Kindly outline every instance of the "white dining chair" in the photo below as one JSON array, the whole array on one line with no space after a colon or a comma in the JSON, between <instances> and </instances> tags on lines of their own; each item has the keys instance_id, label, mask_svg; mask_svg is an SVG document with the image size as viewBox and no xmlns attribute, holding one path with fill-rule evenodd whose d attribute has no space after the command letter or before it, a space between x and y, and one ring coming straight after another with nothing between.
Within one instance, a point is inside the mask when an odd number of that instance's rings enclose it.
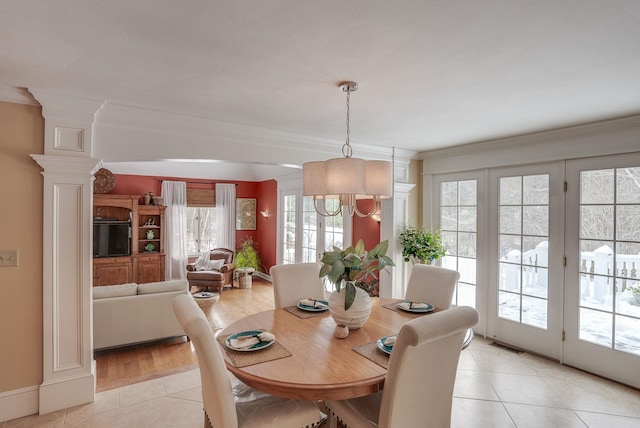
<instances>
[{"instance_id":1,"label":"white dining chair","mask_svg":"<svg viewBox=\"0 0 640 428\"><path fill-rule=\"evenodd\" d=\"M320 300L325 300L324 291L324 285L323 281L319 276L321 265L313 262L311 263L304 263L275 265L270 268L270 275L272 280L275 308L282 308L296 305L301 299L312 298Z\"/></svg>"},{"instance_id":2,"label":"white dining chair","mask_svg":"<svg viewBox=\"0 0 640 428\"><path fill-rule=\"evenodd\" d=\"M336 417L347 428L450 427L453 391L459 358L463 341L466 331L478 322L478 312L471 307L461 306L414 319L405 323L398 334L389 359L389 366L382 391L362 397L339 401L330 400L325 403L331 417Z\"/></svg>"},{"instance_id":3,"label":"white dining chair","mask_svg":"<svg viewBox=\"0 0 640 428\"><path fill-rule=\"evenodd\" d=\"M173 299L173 306L176 317L191 341L195 349L201 377L205 427L225 428L258 427L272 428L283 427L305 427L318 426L321 420L321 415L318 408L313 402L288 399L273 396L253 389L235 380L236 385L232 387L232 377L226 368L221 348L214 336L213 331L207 319L190 295L180 295ZM233 392L242 392L241 396Z\"/></svg>"},{"instance_id":4,"label":"white dining chair","mask_svg":"<svg viewBox=\"0 0 640 428\"><path fill-rule=\"evenodd\" d=\"M451 307L455 287L460 275L458 271L431 265L417 264L413 266L405 295L405 300L414 301L427 302L439 309L447 309Z\"/></svg>"}]
</instances>

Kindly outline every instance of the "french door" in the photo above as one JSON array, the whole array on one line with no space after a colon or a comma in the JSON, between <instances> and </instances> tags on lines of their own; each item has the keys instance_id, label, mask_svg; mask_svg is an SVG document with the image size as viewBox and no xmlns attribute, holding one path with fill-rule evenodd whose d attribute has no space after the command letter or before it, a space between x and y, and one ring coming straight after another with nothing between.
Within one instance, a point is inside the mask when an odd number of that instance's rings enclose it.
<instances>
[{"instance_id":1,"label":"french door","mask_svg":"<svg viewBox=\"0 0 640 428\"><path fill-rule=\"evenodd\" d=\"M566 339L564 349L564 363L640 388L640 295L637 301L634 296L634 286L640 292L640 190L640 153L567 161L567 252L565 318Z\"/></svg>"},{"instance_id":2,"label":"french door","mask_svg":"<svg viewBox=\"0 0 640 428\"><path fill-rule=\"evenodd\" d=\"M563 290L563 227L564 193L563 189L564 167L563 161L555 163L496 169L489 171L489 240L488 244L489 262L487 296L487 335L495 340L533 351L557 359L561 358Z\"/></svg>"},{"instance_id":3,"label":"french door","mask_svg":"<svg viewBox=\"0 0 640 428\"><path fill-rule=\"evenodd\" d=\"M349 222L345 225L343 216L324 217L317 214L312 197L303 197L300 191L290 191L282 194L280 215L281 223L279 232L280 240L280 263L286 264L312 262L317 261L321 258L323 251L330 249L334 246L344 248L346 239L350 234ZM326 201L328 211L335 211L337 200Z\"/></svg>"}]
</instances>

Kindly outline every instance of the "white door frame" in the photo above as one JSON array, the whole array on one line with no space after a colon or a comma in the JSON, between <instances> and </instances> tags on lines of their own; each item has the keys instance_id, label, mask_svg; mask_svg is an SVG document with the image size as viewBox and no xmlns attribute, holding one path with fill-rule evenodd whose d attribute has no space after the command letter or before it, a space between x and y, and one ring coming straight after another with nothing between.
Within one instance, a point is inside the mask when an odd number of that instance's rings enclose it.
<instances>
[{"instance_id":1,"label":"white door frame","mask_svg":"<svg viewBox=\"0 0 640 428\"><path fill-rule=\"evenodd\" d=\"M566 229L567 263L565 278L565 306L564 310L566 338L564 344L563 363L639 388L640 384L640 356L616 350L579 339L580 273L579 275L580 255L579 239L580 235L580 171L640 166L640 152L627 154L606 156L601 157L567 161L567 180L568 184L567 199L567 225Z\"/></svg>"},{"instance_id":2,"label":"white door frame","mask_svg":"<svg viewBox=\"0 0 640 428\"><path fill-rule=\"evenodd\" d=\"M490 169L489 174L489 209L488 257L487 310L487 335L497 341L560 360L562 355L562 338L563 322L562 318L564 277L563 261L564 249L564 162L558 162ZM498 267L499 197L499 179L503 177L536 175L549 173L549 228L548 265L547 328L543 329L508 320L498 317L498 287L499 271Z\"/></svg>"}]
</instances>

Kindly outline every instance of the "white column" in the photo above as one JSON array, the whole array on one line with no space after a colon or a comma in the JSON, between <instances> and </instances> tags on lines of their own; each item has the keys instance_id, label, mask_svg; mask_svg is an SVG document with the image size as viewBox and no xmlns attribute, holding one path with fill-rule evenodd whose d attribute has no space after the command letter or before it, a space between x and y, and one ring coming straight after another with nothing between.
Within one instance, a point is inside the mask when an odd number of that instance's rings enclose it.
<instances>
[{"instance_id":1,"label":"white column","mask_svg":"<svg viewBox=\"0 0 640 428\"><path fill-rule=\"evenodd\" d=\"M92 331L91 279L92 273L91 236L93 176L102 162L91 158L92 126L95 114L102 106L102 102L55 95L38 91L31 91L42 105L45 122L45 155L32 155L33 159L43 168L44 183L43 224L43 380L39 390L39 413L46 413L93 401L95 396L95 366L93 358Z\"/></svg>"},{"instance_id":2,"label":"white column","mask_svg":"<svg viewBox=\"0 0 640 428\"><path fill-rule=\"evenodd\" d=\"M394 194L392 198L382 201L381 216L380 237L380 241L389 240L389 248L387 255L395 262L395 267L388 268L380 272L380 296L392 298L404 298L406 286L408 279L408 264L403 262L402 257L402 249L398 241L398 237L400 230L408 223L408 205L409 191L416 185L405 183L394 183Z\"/></svg>"}]
</instances>

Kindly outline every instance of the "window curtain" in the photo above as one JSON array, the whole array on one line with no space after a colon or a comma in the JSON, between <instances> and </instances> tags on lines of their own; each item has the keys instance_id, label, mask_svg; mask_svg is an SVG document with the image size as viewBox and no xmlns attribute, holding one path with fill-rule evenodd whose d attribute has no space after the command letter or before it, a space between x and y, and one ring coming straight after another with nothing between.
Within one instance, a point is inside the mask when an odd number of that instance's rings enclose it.
<instances>
[{"instance_id":1,"label":"window curtain","mask_svg":"<svg viewBox=\"0 0 640 428\"><path fill-rule=\"evenodd\" d=\"M161 194L167 207L165 213L165 251L166 255L165 268L165 277L167 280L172 279L182 279L186 278L186 266L188 262L186 248L187 212L187 199L186 182L181 182L163 181L162 184Z\"/></svg>"},{"instance_id":2,"label":"window curtain","mask_svg":"<svg viewBox=\"0 0 640 428\"><path fill-rule=\"evenodd\" d=\"M236 198L235 184L224 184L218 183L216 186L216 217L217 222L216 239L218 247L230 249L235 252L235 196Z\"/></svg>"}]
</instances>

